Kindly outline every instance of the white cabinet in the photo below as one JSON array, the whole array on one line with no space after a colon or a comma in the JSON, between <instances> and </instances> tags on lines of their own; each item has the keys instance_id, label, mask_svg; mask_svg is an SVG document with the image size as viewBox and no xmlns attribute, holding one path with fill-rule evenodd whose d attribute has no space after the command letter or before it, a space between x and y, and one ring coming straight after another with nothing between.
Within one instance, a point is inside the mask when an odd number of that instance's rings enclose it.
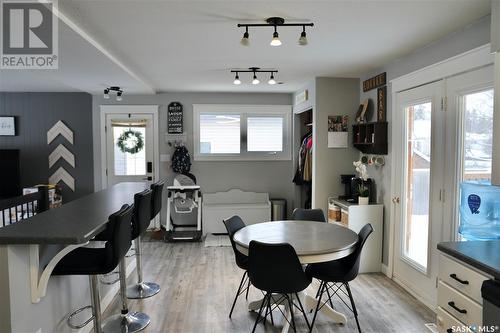
<instances>
[{"instance_id":1,"label":"white cabinet","mask_svg":"<svg viewBox=\"0 0 500 333\"><path fill-rule=\"evenodd\" d=\"M360 262L360 273L377 272L381 272L382 256L383 222L383 204L378 204L362 205L354 204L341 200L333 200L334 204L341 208L341 222L334 222L329 219L329 223L336 223L345 227L347 227L357 233L361 230L362 227L370 222L373 228L373 232L369 237L363 249Z\"/></svg>"}]
</instances>

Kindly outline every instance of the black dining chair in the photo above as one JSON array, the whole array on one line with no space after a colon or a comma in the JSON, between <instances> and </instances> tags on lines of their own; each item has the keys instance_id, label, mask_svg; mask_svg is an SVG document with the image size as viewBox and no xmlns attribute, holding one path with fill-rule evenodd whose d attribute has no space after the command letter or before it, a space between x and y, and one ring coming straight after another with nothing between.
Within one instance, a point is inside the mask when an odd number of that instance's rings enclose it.
<instances>
[{"instance_id":1,"label":"black dining chair","mask_svg":"<svg viewBox=\"0 0 500 333\"><path fill-rule=\"evenodd\" d=\"M260 308L259 313L255 321L252 333L255 331L257 324L263 319L265 322L268 312L272 316L273 309L279 308L279 304L287 301L291 316L291 320L290 324L296 333L296 326L294 316L294 307L301 311L306 321L308 328L310 328L309 322L299 297L297 294L307 288L311 282L311 279L304 271L297 255L293 247L289 243L269 244L256 241L251 241L249 245L248 274L250 280L253 286L265 292L265 295ZM262 317L262 310L266 308L264 317ZM299 305L295 304L295 299Z\"/></svg>"},{"instance_id":2,"label":"black dining chair","mask_svg":"<svg viewBox=\"0 0 500 333\"><path fill-rule=\"evenodd\" d=\"M319 292L319 298L310 328L311 333L318 312L328 301L333 306L332 297L335 295L353 312L359 333L361 333L360 323L359 325L358 315L352 293L349 284L349 282L355 279L359 272L360 258L363 247L367 239L373 231L373 226L369 223L362 228L358 234L358 240L354 252L346 257L328 262L311 264L306 269L306 274L311 278L315 278L321 281ZM351 308L338 292L340 291L349 297ZM326 291L328 298L321 306L322 296ZM345 291L340 288L344 287Z\"/></svg>"},{"instance_id":3,"label":"black dining chair","mask_svg":"<svg viewBox=\"0 0 500 333\"><path fill-rule=\"evenodd\" d=\"M297 208L293 211L291 220L302 220L311 221L322 222L326 222L326 220L323 211L320 209L309 209Z\"/></svg>"},{"instance_id":4,"label":"black dining chair","mask_svg":"<svg viewBox=\"0 0 500 333\"><path fill-rule=\"evenodd\" d=\"M246 226L242 219L238 216L235 215L230 218L223 221L229 236L230 240L234 253L237 266L243 270L244 272L230 311L229 318L231 318L236 302L239 296L245 292L246 292L246 299L248 299L248 293L250 285L250 280L249 282L247 273L248 265L248 257L243 254L237 250L235 243L233 239L235 233Z\"/></svg>"}]
</instances>

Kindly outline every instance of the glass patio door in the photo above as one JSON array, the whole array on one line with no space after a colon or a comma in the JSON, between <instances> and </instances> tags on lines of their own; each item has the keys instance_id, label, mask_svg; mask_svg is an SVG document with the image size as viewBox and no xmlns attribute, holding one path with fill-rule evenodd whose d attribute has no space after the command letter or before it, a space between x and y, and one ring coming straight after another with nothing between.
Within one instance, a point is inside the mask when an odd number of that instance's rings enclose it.
<instances>
[{"instance_id":1,"label":"glass patio door","mask_svg":"<svg viewBox=\"0 0 500 333\"><path fill-rule=\"evenodd\" d=\"M437 260L436 247L441 238L441 234L443 211L443 191L444 185L443 172L445 161L443 157L445 152L443 130L444 126L443 97L443 80L406 91L397 94L397 105L394 123L400 129L399 138L393 138L395 149L399 162L395 167L400 181L397 185L396 196L392 199L396 207L394 278L401 284L407 287L425 303L431 307L436 303L436 297L435 286L437 274Z\"/></svg>"}]
</instances>

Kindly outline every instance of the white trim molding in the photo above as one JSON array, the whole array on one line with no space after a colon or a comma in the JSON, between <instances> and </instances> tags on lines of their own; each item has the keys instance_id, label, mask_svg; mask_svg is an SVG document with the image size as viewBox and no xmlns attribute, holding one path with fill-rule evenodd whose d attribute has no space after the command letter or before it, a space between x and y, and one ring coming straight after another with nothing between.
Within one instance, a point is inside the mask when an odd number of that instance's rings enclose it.
<instances>
[{"instance_id":1,"label":"white trim molding","mask_svg":"<svg viewBox=\"0 0 500 333\"><path fill-rule=\"evenodd\" d=\"M482 46L434 64L394 79L390 81L392 88L392 93L403 91L452 76L494 63L494 57L490 51L490 44L486 44Z\"/></svg>"}]
</instances>

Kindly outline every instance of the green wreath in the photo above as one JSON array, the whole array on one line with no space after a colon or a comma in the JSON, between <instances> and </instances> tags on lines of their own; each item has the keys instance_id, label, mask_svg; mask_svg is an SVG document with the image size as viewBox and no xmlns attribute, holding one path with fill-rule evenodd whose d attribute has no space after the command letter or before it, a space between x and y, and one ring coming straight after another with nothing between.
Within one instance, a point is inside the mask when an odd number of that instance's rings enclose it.
<instances>
[{"instance_id":1,"label":"green wreath","mask_svg":"<svg viewBox=\"0 0 500 333\"><path fill-rule=\"evenodd\" d=\"M117 141L117 145L122 152L125 153L135 154L139 152L143 149L144 145L144 141L142 133L138 131L128 130L124 132L120 136Z\"/></svg>"}]
</instances>

